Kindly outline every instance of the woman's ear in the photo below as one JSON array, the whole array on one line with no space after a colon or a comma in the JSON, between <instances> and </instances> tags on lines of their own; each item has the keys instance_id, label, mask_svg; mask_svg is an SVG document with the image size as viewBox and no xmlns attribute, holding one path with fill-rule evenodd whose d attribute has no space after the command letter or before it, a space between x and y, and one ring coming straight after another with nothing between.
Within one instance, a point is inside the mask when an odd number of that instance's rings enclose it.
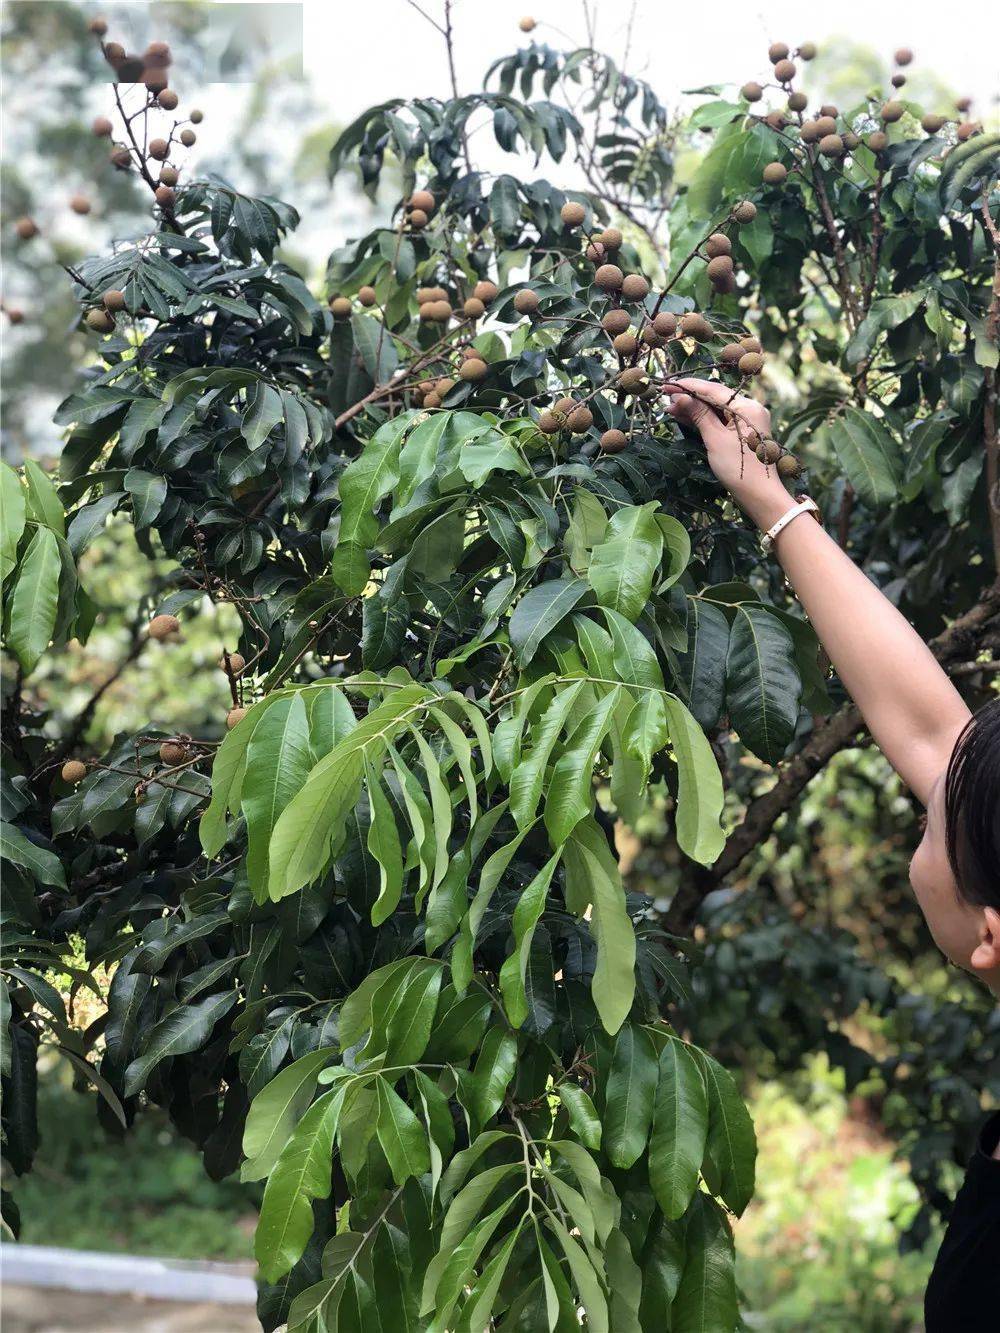
<instances>
[{"instance_id":1,"label":"woman's ear","mask_svg":"<svg viewBox=\"0 0 1000 1333\"><path fill-rule=\"evenodd\" d=\"M984 907L978 929L978 943L971 956L970 963L972 969L978 972L989 972L1000 967L1000 912L991 907Z\"/></svg>"}]
</instances>

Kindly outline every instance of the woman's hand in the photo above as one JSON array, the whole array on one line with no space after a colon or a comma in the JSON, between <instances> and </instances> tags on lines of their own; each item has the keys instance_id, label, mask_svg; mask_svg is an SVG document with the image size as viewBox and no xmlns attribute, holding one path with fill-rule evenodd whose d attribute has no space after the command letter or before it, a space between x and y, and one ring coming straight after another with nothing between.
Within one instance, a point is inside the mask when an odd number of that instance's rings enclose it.
<instances>
[{"instance_id":1,"label":"woman's hand","mask_svg":"<svg viewBox=\"0 0 1000 1333\"><path fill-rule=\"evenodd\" d=\"M713 473L760 528L766 530L789 508L789 496L774 466L766 466L757 459L753 449L759 438L770 438L770 414L764 406L742 395L736 395L725 385L697 378L687 378L668 383L663 390L671 395L670 410L674 417L695 427L701 435Z\"/></svg>"}]
</instances>

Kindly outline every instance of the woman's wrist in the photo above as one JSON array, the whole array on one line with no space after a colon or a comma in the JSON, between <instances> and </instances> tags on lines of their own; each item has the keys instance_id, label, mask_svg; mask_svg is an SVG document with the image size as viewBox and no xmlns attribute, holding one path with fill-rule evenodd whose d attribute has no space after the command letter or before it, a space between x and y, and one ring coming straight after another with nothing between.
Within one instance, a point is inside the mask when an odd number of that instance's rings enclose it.
<instances>
[{"instance_id":1,"label":"woman's wrist","mask_svg":"<svg viewBox=\"0 0 1000 1333\"><path fill-rule=\"evenodd\" d=\"M764 533L788 511L795 500L776 479L774 485L738 494L734 497L756 526Z\"/></svg>"}]
</instances>

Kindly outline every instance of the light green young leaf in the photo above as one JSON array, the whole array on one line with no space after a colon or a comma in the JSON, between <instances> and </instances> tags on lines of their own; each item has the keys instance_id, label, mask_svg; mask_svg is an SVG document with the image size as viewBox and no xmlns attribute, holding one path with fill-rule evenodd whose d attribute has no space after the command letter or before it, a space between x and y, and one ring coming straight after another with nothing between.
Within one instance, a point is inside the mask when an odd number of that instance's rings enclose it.
<instances>
[{"instance_id":1,"label":"light green young leaf","mask_svg":"<svg viewBox=\"0 0 1000 1333\"><path fill-rule=\"evenodd\" d=\"M563 1082L558 1085L559 1096L568 1113L571 1128L585 1146L596 1153L600 1149L602 1140L602 1122L591 1098L579 1085L571 1082Z\"/></svg>"},{"instance_id":2,"label":"light green young leaf","mask_svg":"<svg viewBox=\"0 0 1000 1333\"><path fill-rule=\"evenodd\" d=\"M537 725L532 728L530 737L532 744L529 753L517 763L509 779L510 799L510 810L519 828L523 830L534 818L543 787L546 769L559 735L571 716L586 682L577 681L558 691Z\"/></svg>"},{"instance_id":3,"label":"light green young leaf","mask_svg":"<svg viewBox=\"0 0 1000 1333\"><path fill-rule=\"evenodd\" d=\"M0 462L0 584L4 583L15 566L17 548L25 526L26 514L25 492L15 471L8 464Z\"/></svg>"},{"instance_id":4,"label":"light green young leaf","mask_svg":"<svg viewBox=\"0 0 1000 1333\"><path fill-rule=\"evenodd\" d=\"M383 923L397 907L401 896L403 880L402 850L394 811L384 791L374 766L368 763L365 769L371 819L367 839L367 848L380 866L380 893L371 913L372 924L377 926Z\"/></svg>"},{"instance_id":5,"label":"light green young leaf","mask_svg":"<svg viewBox=\"0 0 1000 1333\"><path fill-rule=\"evenodd\" d=\"M571 612L588 591L588 584L579 578L568 580L551 580L532 587L518 602L511 617L508 628L509 637L519 665L523 668L531 661L545 637Z\"/></svg>"},{"instance_id":6,"label":"light green young leaf","mask_svg":"<svg viewBox=\"0 0 1000 1333\"><path fill-rule=\"evenodd\" d=\"M273 829L282 811L301 789L313 765L313 757L309 741L309 723L302 692L295 692L264 711L252 733L247 752L246 769L241 792L242 811L246 820L248 841L246 868L250 889L258 903L267 901L270 880L268 850Z\"/></svg>"},{"instance_id":7,"label":"light green young leaf","mask_svg":"<svg viewBox=\"0 0 1000 1333\"><path fill-rule=\"evenodd\" d=\"M57 536L52 528L39 526L32 537L20 567L11 599L9 612L8 645L26 674L35 668L51 640L57 619L61 562Z\"/></svg>"},{"instance_id":8,"label":"light green young leaf","mask_svg":"<svg viewBox=\"0 0 1000 1333\"><path fill-rule=\"evenodd\" d=\"M634 622L646 606L663 550L663 534L655 516L658 502L652 501L642 506L623 506L611 518L604 541L592 550L587 576L600 604L618 612L628 620Z\"/></svg>"},{"instance_id":9,"label":"light green young leaf","mask_svg":"<svg viewBox=\"0 0 1000 1333\"><path fill-rule=\"evenodd\" d=\"M27 458L23 466L24 478L27 489L25 498L28 516L41 525L46 526L59 536L65 536L65 517L62 503L52 482L44 470L33 459Z\"/></svg>"},{"instance_id":10,"label":"light green young leaf","mask_svg":"<svg viewBox=\"0 0 1000 1333\"><path fill-rule=\"evenodd\" d=\"M227 733L217 751L212 768L212 797L209 805L199 822L199 836L204 854L210 859L216 857L223 847L228 836L226 813L236 814L240 807L241 793L245 772L247 750L254 731L264 712L284 696L276 692L256 702L237 726Z\"/></svg>"},{"instance_id":11,"label":"light green young leaf","mask_svg":"<svg viewBox=\"0 0 1000 1333\"><path fill-rule=\"evenodd\" d=\"M245 1182L261 1180L270 1175L283 1149L312 1099L320 1071L333 1059L333 1051L324 1049L310 1052L276 1075L252 1101L247 1117L243 1140L243 1150L247 1160L242 1167L241 1178Z\"/></svg>"},{"instance_id":12,"label":"light green young leaf","mask_svg":"<svg viewBox=\"0 0 1000 1333\"><path fill-rule=\"evenodd\" d=\"M557 760L547 789L543 818L552 845L557 847L561 845L580 821L594 809L593 776L596 759L611 726L614 713L621 699L620 687L613 687L581 721L568 739L567 747Z\"/></svg>"},{"instance_id":13,"label":"light green young leaf","mask_svg":"<svg viewBox=\"0 0 1000 1333\"><path fill-rule=\"evenodd\" d=\"M725 843L725 836L720 823L724 802L724 792L722 776L708 740L684 704L673 695L664 695L672 748L678 768L678 785L676 831L679 845L686 854L703 865L710 865L717 859Z\"/></svg>"},{"instance_id":14,"label":"light green young leaf","mask_svg":"<svg viewBox=\"0 0 1000 1333\"><path fill-rule=\"evenodd\" d=\"M635 934L625 904L625 895L617 862L596 822L590 816L577 825L565 846L566 887L567 907L581 915L588 901L592 905L591 930L597 944L598 956L592 986L592 995L603 1025L609 1033L616 1033L630 1012L635 992L634 970L636 951Z\"/></svg>"},{"instance_id":15,"label":"light green young leaf","mask_svg":"<svg viewBox=\"0 0 1000 1333\"><path fill-rule=\"evenodd\" d=\"M388 1162L395 1184L401 1185L412 1176L419 1177L431 1169L426 1132L415 1114L395 1091L387 1079L379 1077L376 1081L378 1101L377 1137Z\"/></svg>"},{"instance_id":16,"label":"light green young leaf","mask_svg":"<svg viewBox=\"0 0 1000 1333\"><path fill-rule=\"evenodd\" d=\"M361 595L370 575L368 551L377 538L379 525L373 511L399 480L401 438L412 422L412 417L402 414L381 427L340 477L338 490L341 503L340 527L330 571L342 590L352 596Z\"/></svg>"}]
</instances>

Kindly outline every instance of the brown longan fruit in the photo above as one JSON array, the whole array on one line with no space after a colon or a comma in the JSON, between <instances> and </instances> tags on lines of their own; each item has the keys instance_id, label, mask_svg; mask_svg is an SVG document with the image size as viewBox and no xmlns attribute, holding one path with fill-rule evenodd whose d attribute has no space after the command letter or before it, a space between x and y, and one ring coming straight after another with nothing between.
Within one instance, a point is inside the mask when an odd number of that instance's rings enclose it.
<instances>
[{"instance_id":1,"label":"brown longan fruit","mask_svg":"<svg viewBox=\"0 0 1000 1333\"><path fill-rule=\"evenodd\" d=\"M168 43L161 40L154 40L149 43L144 54L148 61L169 64L172 59L172 54Z\"/></svg>"},{"instance_id":2,"label":"brown longan fruit","mask_svg":"<svg viewBox=\"0 0 1000 1333\"><path fill-rule=\"evenodd\" d=\"M17 219L14 225L15 232L19 239L26 241L35 238L39 233L39 227L33 218L25 216Z\"/></svg>"},{"instance_id":3,"label":"brown longan fruit","mask_svg":"<svg viewBox=\"0 0 1000 1333\"><path fill-rule=\"evenodd\" d=\"M186 147L191 147L197 142L197 136L193 130L186 128L181 131L179 136L181 143Z\"/></svg>"},{"instance_id":4,"label":"brown longan fruit","mask_svg":"<svg viewBox=\"0 0 1000 1333\"><path fill-rule=\"evenodd\" d=\"M487 364L482 360L478 358L468 358L462 365L459 373L461 378L466 381L473 382L483 379L487 373Z\"/></svg>"},{"instance_id":5,"label":"brown longan fruit","mask_svg":"<svg viewBox=\"0 0 1000 1333\"><path fill-rule=\"evenodd\" d=\"M733 217L739 224L747 224L753 221L757 215L757 209L754 203L749 200L744 200L735 205L732 212Z\"/></svg>"},{"instance_id":6,"label":"brown longan fruit","mask_svg":"<svg viewBox=\"0 0 1000 1333\"><path fill-rule=\"evenodd\" d=\"M898 48L894 54L894 60L897 65L902 66L906 66L913 62L914 54L910 48Z\"/></svg>"},{"instance_id":7,"label":"brown longan fruit","mask_svg":"<svg viewBox=\"0 0 1000 1333\"><path fill-rule=\"evenodd\" d=\"M837 129L837 125L836 118L829 115L823 114L813 122L815 127L816 133L819 138L835 133Z\"/></svg>"},{"instance_id":8,"label":"brown longan fruit","mask_svg":"<svg viewBox=\"0 0 1000 1333\"><path fill-rule=\"evenodd\" d=\"M85 317L85 322L90 329L101 334L109 334L115 329L115 322L111 314L102 309L95 308L88 311Z\"/></svg>"},{"instance_id":9,"label":"brown longan fruit","mask_svg":"<svg viewBox=\"0 0 1000 1333\"><path fill-rule=\"evenodd\" d=\"M108 27L107 21L102 17L96 17L88 22L88 31L92 34L102 38L107 33Z\"/></svg>"},{"instance_id":10,"label":"brown longan fruit","mask_svg":"<svg viewBox=\"0 0 1000 1333\"><path fill-rule=\"evenodd\" d=\"M622 389L628 392L638 392L646 386L649 381L643 368L639 366L632 366L624 369L619 373L616 383Z\"/></svg>"},{"instance_id":11,"label":"brown longan fruit","mask_svg":"<svg viewBox=\"0 0 1000 1333\"><path fill-rule=\"evenodd\" d=\"M536 26L536 20L530 16L524 16L519 21L519 29L524 33L530 33Z\"/></svg>"},{"instance_id":12,"label":"brown longan fruit","mask_svg":"<svg viewBox=\"0 0 1000 1333\"><path fill-rule=\"evenodd\" d=\"M782 477L794 479L798 477L802 474L802 467L798 459L793 455L789 453L785 453L778 459L777 466L778 475Z\"/></svg>"},{"instance_id":13,"label":"brown longan fruit","mask_svg":"<svg viewBox=\"0 0 1000 1333\"><path fill-rule=\"evenodd\" d=\"M189 752L183 744L172 741L166 741L159 746L159 758L165 765L174 766L183 763L188 758Z\"/></svg>"},{"instance_id":14,"label":"brown longan fruit","mask_svg":"<svg viewBox=\"0 0 1000 1333\"><path fill-rule=\"evenodd\" d=\"M171 166L165 166L160 169L158 179L159 183L166 186L173 187L177 185L179 178L179 173L177 169Z\"/></svg>"},{"instance_id":15,"label":"brown longan fruit","mask_svg":"<svg viewBox=\"0 0 1000 1333\"><path fill-rule=\"evenodd\" d=\"M198 109L192 109L189 114L189 120L194 124L198 124L202 122L204 118L204 113Z\"/></svg>"},{"instance_id":16,"label":"brown longan fruit","mask_svg":"<svg viewBox=\"0 0 1000 1333\"><path fill-rule=\"evenodd\" d=\"M424 228L428 221L428 215L424 210L418 209L413 209L409 215L409 224L413 229L420 230Z\"/></svg>"},{"instance_id":17,"label":"brown longan fruit","mask_svg":"<svg viewBox=\"0 0 1000 1333\"><path fill-rule=\"evenodd\" d=\"M126 307L125 293L119 289L106 289L102 295L101 300L105 308L110 311L123 311Z\"/></svg>"},{"instance_id":18,"label":"brown longan fruit","mask_svg":"<svg viewBox=\"0 0 1000 1333\"><path fill-rule=\"evenodd\" d=\"M824 136L819 143L819 151L824 155L830 157L837 157L842 156L845 150L844 142L840 135L834 134L829 134Z\"/></svg>"},{"instance_id":19,"label":"brown longan fruit","mask_svg":"<svg viewBox=\"0 0 1000 1333\"><path fill-rule=\"evenodd\" d=\"M424 396L423 406L428 409L433 409L439 407L442 401L440 395L432 391Z\"/></svg>"},{"instance_id":20,"label":"brown longan fruit","mask_svg":"<svg viewBox=\"0 0 1000 1333\"><path fill-rule=\"evenodd\" d=\"M567 425L570 431L575 434L585 433L593 424L593 413L586 405L580 405L570 412L567 417Z\"/></svg>"},{"instance_id":21,"label":"brown longan fruit","mask_svg":"<svg viewBox=\"0 0 1000 1333\"><path fill-rule=\"evenodd\" d=\"M764 358L762 354L758 352L745 352L738 362L738 368L741 375L747 376L756 375L762 370L764 363Z\"/></svg>"},{"instance_id":22,"label":"brown longan fruit","mask_svg":"<svg viewBox=\"0 0 1000 1333\"><path fill-rule=\"evenodd\" d=\"M829 117L835 120L839 114L839 110L837 106L833 104L823 104L820 109L820 117Z\"/></svg>"},{"instance_id":23,"label":"brown longan fruit","mask_svg":"<svg viewBox=\"0 0 1000 1333\"><path fill-rule=\"evenodd\" d=\"M787 99L787 105L789 110L797 113L802 111L807 107L808 100L805 94L801 92L792 92Z\"/></svg>"},{"instance_id":24,"label":"brown longan fruit","mask_svg":"<svg viewBox=\"0 0 1000 1333\"><path fill-rule=\"evenodd\" d=\"M438 299L430 303L430 316L433 321L439 323L447 323L451 318L454 312L450 302L446 299Z\"/></svg>"},{"instance_id":25,"label":"brown longan fruit","mask_svg":"<svg viewBox=\"0 0 1000 1333\"><path fill-rule=\"evenodd\" d=\"M636 302L642 300L648 295L650 288L649 283L642 274L629 274L623 278L621 285L621 298L628 302Z\"/></svg>"},{"instance_id":26,"label":"brown longan fruit","mask_svg":"<svg viewBox=\"0 0 1000 1333\"><path fill-rule=\"evenodd\" d=\"M131 167L132 161L131 155L129 151L126 147L120 145L113 148L110 154L110 160L115 167L119 169L127 169Z\"/></svg>"},{"instance_id":27,"label":"brown longan fruit","mask_svg":"<svg viewBox=\"0 0 1000 1333\"><path fill-rule=\"evenodd\" d=\"M626 357L633 355L637 349L638 343L634 334L630 332L623 332L614 338L612 344L614 350L619 356Z\"/></svg>"},{"instance_id":28,"label":"brown longan fruit","mask_svg":"<svg viewBox=\"0 0 1000 1333\"><path fill-rule=\"evenodd\" d=\"M444 377L435 382L434 391L442 401L451 390L455 388L458 381L454 378L450 377Z\"/></svg>"},{"instance_id":29,"label":"brown longan fruit","mask_svg":"<svg viewBox=\"0 0 1000 1333\"><path fill-rule=\"evenodd\" d=\"M722 255L709 260L706 268L706 272L711 281L716 282L726 279L733 273L734 269L732 258L727 255Z\"/></svg>"},{"instance_id":30,"label":"brown longan fruit","mask_svg":"<svg viewBox=\"0 0 1000 1333\"><path fill-rule=\"evenodd\" d=\"M87 770L86 765L80 760L73 759L68 761L62 766L61 773L62 779L69 784L76 785L86 776Z\"/></svg>"},{"instance_id":31,"label":"brown longan fruit","mask_svg":"<svg viewBox=\"0 0 1000 1333\"><path fill-rule=\"evenodd\" d=\"M523 289L516 294L513 301L514 309L520 314L532 314L537 311L540 303L537 293L531 289Z\"/></svg>"},{"instance_id":32,"label":"brown longan fruit","mask_svg":"<svg viewBox=\"0 0 1000 1333\"><path fill-rule=\"evenodd\" d=\"M159 107L164 110L171 111L177 108L179 100L178 95L174 89L166 88L159 93L157 100Z\"/></svg>"},{"instance_id":33,"label":"brown longan fruit","mask_svg":"<svg viewBox=\"0 0 1000 1333\"><path fill-rule=\"evenodd\" d=\"M165 209L172 209L176 201L176 193L171 187L164 185L158 185L154 193L154 196L158 205Z\"/></svg>"},{"instance_id":34,"label":"brown longan fruit","mask_svg":"<svg viewBox=\"0 0 1000 1333\"><path fill-rule=\"evenodd\" d=\"M725 344L719 355L722 362L728 365L736 365L747 350L738 343Z\"/></svg>"},{"instance_id":35,"label":"brown longan fruit","mask_svg":"<svg viewBox=\"0 0 1000 1333\"><path fill-rule=\"evenodd\" d=\"M892 75L890 82L894 88L899 88L905 85L907 81L906 76L901 73L896 73Z\"/></svg>"},{"instance_id":36,"label":"brown longan fruit","mask_svg":"<svg viewBox=\"0 0 1000 1333\"><path fill-rule=\"evenodd\" d=\"M566 201L560 211L560 216L564 225L568 227L575 227L581 225L585 219L586 213L584 205L576 201Z\"/></svg>"},{"instance_id":37,"label":"brown longan fruit","mask_svg":"<svg viewBox=\"0 0 1000 1333\"><path fill-rule=\"evenodd\" d=\"M732 250L732 244L728 236L721 232L717 232L710 235L705 243L705 251L709 258L720 256L730 255Z\"/></svg>"},{"instance_id":38,"label":"brown longan fruit","mask_svg":"<svg viewBox=\"0 0 1000 1333\"><path fill-rule=\"evenodd\" d=\"M657 333L652 324L646 324L642 330L641 337L642 343L651 348L658 348L664 346L667 340L666 338Z\"/></svg>"},{"instance_id":39,"label":"brown longan fruit","mask_svg":"<svg viewBox=\"0 0 1000 1333\"><path fill-rule=\"evenodd\" d=\"M600 438L600 447L604 452L613 454L622 451L627 445L627 437L621 429L612 428L605 431Z\"/></svg>"},{"instance_id":40,"label":"brown longan fruit","mask_svg":"<svg viewBox=\"0 0 1000 1333\"><path fill-rule=\"evenodd\" d=\"M489 280L481 280L476 283L472 293L473 297L487 304L493 301L498 294L498 288L496 284Z\"/></svg>"},{"instance_id":41,"label":"brown longan fruit","mask_svg":"<svg viewBox=\"0 0 1000 1333\"><path fill-rule=\"evenodd\" d=\"M784 59L777 62L774 67L774 73L776 78L782 83L789 83L795 76L797 72L797 68L794 62L788 59Z\"/></svg>"},{"instance_id":42,"label":"brown longan fruit","mask_svg":"<svg viewBox=\"0 0 1000 1333\"><path fill-rule=\"evenodd\" d=\"M981 126L978 122L966 121L959 125L956 132L959 142L965 142L976 134L981 131Z\"/></svg>"},{"instance_id":43,"label":"brown longan fruit","mask_svg":"<svg viewBox=\"0 0 1000 1333\"><path fill-rule=\"evenodd\" d=\"M11 325L20 325L24 320L24 313L22 309L15 307L5 307L4 313L6 314L8 320Z\"/></svg>"},{"instance_id":44,"label":"brown longan fruit","mask_svg":"<svg viewBox=\"0 0 1000 1333\"><path fill-rule=\"evenodd\" d=\"M781 162L770 162L764 168L762 174L762 178L765 183L771 185L776 185L781 184L787 179L788 173L787 168Z\"/></svg>"},{"instance_id":45,"label":"brown longan fruit","mask_svg":"<svg viewBox=\"0 0 1000 1333\"><path fill-rule=\"evenodd\" d=\"M429 303L437 299L435 293L435 289L426 287L421 287L416 290L415 297L419 305Z\"/></svg>"},{"instance_id":46,"label":"brown longan fruit","mask_svg":"<svg viewBox=\"0 0 1000 1333\"><path fill-rule=\"evenodd\" d=\"M359 290L357 294L359 303L364 307L369 308L373 306L377 303L377 295L374 288L369 285L364 285Z\"/></svg>"},{"instance_id":47,"label":"brown longan fruit","mask_svg":"<svg viewBox=\"0 0 1000 1333\"><path fill-rule=\"evenodd\" d=\"M343 319L350 316L352 309L352 304L349 298L342 296L337 296L330 300L329 307L335 319Z\"/></svg>"},{"instance_id":48,"label":"brown longan fruit","mask_svg":"<svg viewBox=\"0 0 1000 1333\"><path fill-rule=\"evenodd\" d=\"M587 260L591 263L597 265L603 262L606 256L607 252L604 246L598 242L591 242L586 248L584 253Z\"/></svg>"},{"instance_id":49,"label":"brown longan fruit","mask_svg":"<svg viewBox=\"0 0 1000 1333\"><path fill-rule=\"evenodd\" d=\"M148 155L156 160L163 161L169 156L169 144L166 139L159 137L151 140L148 147Z\"/></svg>"},{"instance_id":50,"label":"brown longan fruit","mask_svg":"<svg viewBox=\"0 0 1000 1333\"><path fill-rule=\"evenodd\" d=\"M82 215L90 214L91 209L91 202L87 197L81 194L76 194L70 197L70 208L76 213Z\"/></svg>"},{"instance_id":51,"label":"brown longan fruit","mask_svg":"<svg viewBox=\"0 0 1000 1333\"><path fill-rule=\"evenodd\" d=\"M577 400L572 397L564 396L557 400L553 406L553 411L566 417L577 408L578 404Z\"/></svg>"},{"instance_id":52,"label":"brown longan fruit","mask_svg":"<svg viewBox=\"0 0 1000 1333\"><path fill-rule=\"evenodd\" d=\"M934 134L941 130L947 122L947 117L938 114L928 113L921 118L921 126L927 134Z\"/></svg>"},{"instance_id":53,"label":"brown longan fruit","mask_svg":"<svg viewBox=\"0 0 1000 1333\"><path fill-rule=\"evenodd\" d=\"M818 52L815 43L807 42L800 45L797 51L799 58L807 62L813 60Z\"/></svg>"},{"instance_id":54,"label":"brown longan fruit","mask_svg":"<svg viewBox=\"0 0 1000 1333\"><path fill-rule=\"evenodd\" d=\"M179 631L180 623L177 617L171 614L159 614L150 621L147 632L150 638L163 642Z\"/></svg>"},{"instance_id":55,"label":"brown longan fruit","mask_svg":"<svg viewBox=\"0 0 1000 1333\"><path fill-rule=\"evenodd\" d=\"M680 322L680 331L682 336L692 337L699 341L709 340L713 335L713 331L709 322L700 312L694 311L682 315Z\"/></svg>"},{"instance_id":56,"label":"brown longan fruit","mask_svg":"<svg viewBox=\"0 0 1000 1333\"><path fill-rule=\"evenodd\" d=\"M429 190L421 189L413 193L408 200L408 207L412 210L419 210L428 215L433 212L436 205L436 201L434 196Z\"/></svg>"},{"instance_id":57,"label":"brown longan fruit","mask_svg":"<svg viewBox=\"0 0 1000 1333\"><path fill-rule=\"evenodd\" d=\"M860 145L861 141L860 136L853 131L845 131L842 137L845 148L849 151L853 151Z\"/></svg>"},{"instance_id":58,"label":"brown longan fruit","mask_svg":"<svg viewBox=\"0 0 1000 1333\"><path fill-rule=\"evenodd\" d=\"M604 264L598 268L595 274L595 284L605 292L616 292L621 290L624 280L624 274L618 266L613 264Z\"/></svg>"},{"instance_id":59,"label":"brown longan fruit","mask_svg":"<svg viewBox=\"0 0 1000 1333\"><path fill-rule=\"evenodd\" d=\"M763 88L757 81L749 81L741 87L741 94L746 101L754 103L760 100L763 96Z\"/></svg>"},{"instance_id":60,"label":"brown longan fruit","mask_svg":"<svg viewBox=\"0 0 1000 1333\"><path fill-rule=\"evenodd\" d=\"M968 112L971 108L972 104L972 97L964 96L956 100L955 109L963 114Z\"/></svg>"},{"instance_id":61,"label":"brown longan fruit","mask_svg":"<svg viewBox=\"0 0 1000 1333\"><path fill-rule=\"evenodd\" d=\"M126 55L125 49L120 43L112 41L105 44L103 49L105 58L107 62L113 65L118 63L124 60Z\"/></svg>"},{"instance_id":62,"label":"brown longan fruit","mask_svg":"<svg viewBox=\"0 0 1000 1333\"><path fill-rule=\"evenodd\" d=\"M653 318L652 326L656 334L665 339L673 336L677 328L677 316L671 312L661 311Z\"/></svg>"},{"instance_id":63,"label":"brown longan fruit","mask_svg":"<svg viewBox=\"0 0 1000 1333\"><path fill-rule=\"evenodd\" d=\"M563 419L550 410L544 410L540 413L538 424L541 431L546 434L553 434L557 433L562 429Z\"/></svg>"},{"instance_id":64,"label":"brown longan fruit","mask_svg":"<svg viewBox=\"0 0 1000 1333\"><path fill-rule=\"evenodd\" d=\"M874 152L879 152L885 149L888 143L888 136L882 131L875 131L868 135L867 146Z\"/></svg>"},{"instance_id":65,"label":"brown longan fruit","mask_svg":"<svg viewBox=\"0 0 1000 1333\"><path fill-rule=\"evenodd\" d=\"M227 713L226 720L226 726L228 730L234 729L245 717L248 710L241 707L234 707Z\"/></svg>"},{"instance_id":66,"label":"brown longan fruit","mask_svg":"<svg viewBox=\"0 0 1000 1333\"><path fill-rule=\"evenodd\" d=\"M616 335L624 333L629 329L631 322L630 317L626 311L618 308L606 312L601 321L602 326L609 335Z\"/></svg>"},{"instance_id":67,"label":"brown longan fruit","mask_svg":"<svg viewBox=\"0 0 1000 1333\"><path fill-rule=\"evenodd\" d=\"M757 352L762 352L762 345L759 339L752 335L745 335L738 340L744 351Z\"/></svg>"},{"instance_id":68,"label":"brown longan fruit","mask_svg":"<svg viewBox=\"0 0 1000 1333\"><path fill-rule=\"evenodd\" d=\"M905 107L901 102L890 100L883 104L880 113L881 118L884 123L894 123L901 119L905 111Z\"/></svg>"},{"instance_id":69,"label":"brown longan fruit","mask_svg":"<svg viewBox=\"0 0 1000 1333\"><path fill-rule=\"evenodd\" d=\"M771 63L776 65L780 61L786 59L790 53L790 48L786 43L780 42L776 42L771 44L768 50L768 56Z\"/></svg>"},{"instance_id":70,"label":"brown longan fruit","mask_svg":"<svg viewBox=\"0 0 1000 1333\"><path fill-rule=\"evenodd\" d=\"M97 138L110 137L112 133L113 127L111 120L104 116L97 116L93 121L91 126L92 132Z\"/></svg>"},{"instance_id":71,"label":"brown longan fruit","mask_svg":"<svg viewBox=\"0 0 1000 1333\"><path fill-rule=\"evenodd\" d=\"M800 137L803 142L808 143L813 143L820 137L815 121L804 121L800 128Z\"/></svg>"},{"instance_id":72,"label":"brown longan fruit","mask_svg":"<svg viewBox=\"0 0 1000 1333\"><path fill-rule=\"evenodd\" d=\"M481 317L485 314L485 304L481 299L474 297L470 297L464 303L463 308L463 312L466 317L472 319L477 319Z\"/></svg>"},{"instance_id":73,"label":"brown longan fruit","mask_svg":"<svg viewBox=\"0 0 1000 1333\"><path fill-rule=\"evenodd\" d=\"M781 111L776 110L768 113L765 120L769 127L777 131L782 130L788 122Z\"/></svg>"},{"instance_id":74,"label":"brown longan fruit","mask_svg":"<svg viewBox=\"0 0 1000 1333\"><path fill-rule=\"evenodd\" d=\"M218 664L219 669L235 676L240 675L246 666L245 660L241 654L237 652L228 654L228 672L227 670L226 655L219 659Z\"/></svg>"},{"instance_id":75,"label":"brown longan fruit","mask_svg":"<svg viewBox=\"0 0 1000 1333\"><path fill-rule=\"evenodd\" d=\"M616 250L620 248L623 242L623 234L618 228L610 227L602 231L596 238L607 250Z\"/></svg>"},{"instance_id":76,"label":"brown longan fruit","mask_svg":"<svg viewBox=\"0 0 1000 1333\"><path fill-rule=\"evenodd\" d=\"M761 441L754 450L759 461L769 466L776 464L781 456L781 447L772 439L767 439Z\"/></svg>"}]
</instances>

